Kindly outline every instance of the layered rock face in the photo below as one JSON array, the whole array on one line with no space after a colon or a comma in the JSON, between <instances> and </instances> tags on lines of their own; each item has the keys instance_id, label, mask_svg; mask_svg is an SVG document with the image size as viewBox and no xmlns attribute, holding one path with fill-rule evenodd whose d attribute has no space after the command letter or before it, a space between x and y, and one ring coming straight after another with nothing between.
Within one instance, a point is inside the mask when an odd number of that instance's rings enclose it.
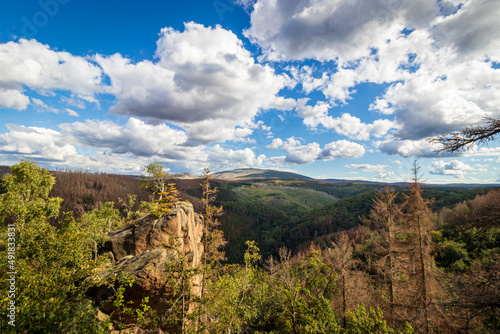
<instances>
[{"instance_id":1,"label":"layered rock face","mask_svg":"<svg viewBox=\"0 0 500 334\"><path fill-rule=\"evenodd\" d=\"M201 241L203 233L203 220L201 215L194 212L192 204L188 202L176 202L172 210L159 219L155 219L150 216L146 216L127 226L109 233L110 240L106 247L111 258L115 261L112 267L99 273L100 278L107 278L118 273L127 274L134 279L134 285L125 291L125 298L138 304L145 296L149 297L151 307L160 313L167 311L165 302L169 297L169 287L165 284L164 271L164 264L169 261L176 261L182 254L193 268L201 265L201 258L203 251L203 246ZM114 290L106 287L100 287L91 293L98 304L112 295ZM191 282L191 293L200 294L200 277L195 276ZM112 311L112 304L104 308L105 313Z\"/></svg>"},{"instance_id":2,"label":"layered rock face","mask_svg":"<svg viewBox=\"0 0 500 334\"><path fill-rule=\"evenodd\" d=\"M152 219L148 215L127 226L109 233L111 247L111 251L116 261L120 260L127 256L136 256L148 250L161 249L168 247L176 247L188 257L193 266L198 266L200 263L202 248L201 240L203 232L202 217L194 212L192 204L187 202L176 202L174 208L163 217L159 219Z\"/></svg>"}]
</instances>

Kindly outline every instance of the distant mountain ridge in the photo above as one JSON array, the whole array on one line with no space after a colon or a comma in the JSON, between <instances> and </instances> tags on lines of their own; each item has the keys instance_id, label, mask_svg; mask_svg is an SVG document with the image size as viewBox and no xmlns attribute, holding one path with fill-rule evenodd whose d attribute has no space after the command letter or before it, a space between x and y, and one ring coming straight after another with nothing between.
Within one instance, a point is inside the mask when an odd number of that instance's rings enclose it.
<instances>
[{"instance_id":1,"label":"distant mountain ridge","mask_svg":"<svg viewBox=\"0 0 500 334\"><path fill-rule=\"evenodd\" d=\"M224 180L233 180L256 179L265 180L263 179L288 180L305 180L335 183L360 183L376 185L406 186L411 181L405 182L390 182L349 179L338 179L334 178L318 179L310 177L300 174L291 172L269 169L247 168L241 168L232 170L217 172L212 174L215 179ZM455 183L439 184L423 183L422 186L438 186L461 187L498 187L500 184L467 184ZM202 177L200 176L189 173L179 173L171 175L178 179L197 179Z\"/></svg>"},{"instance_id":2,"label":"distant mountain ridge","mask_svg":"<svg viewBox=\"0 0 500 334\"><path fill-rule=\"evenodd\" d=\"M293 179L314 180L313 178L302 175L297 173L281 171L269 169L243 168L241 169L237 169L215 173L213 174L214 178L226 180L231 179L279 179L283 180L288 179Z\"/></svg>"},{"instance_id":3,"label":"distant mountain ridge","mask_svg":"<svg viewBox=\"0 0 500 334\"><path fill-rule=\"evenodd\" d=\"M171 174L172 177L176 179L197 179L202 177L191 173L185 172L183 173L179 173Z\"/></svg>"},{"instance_id":4,"label":"distant mountain ridge","mask_svg":"<svg viewBox=\"0 0 500 334\"><path fill-rule=\"evenodd\" d=\"M291 172L281 171L269 169L245 168L240 168L242 169L237 169L219 172L214 173L212 174L215 179L225 180L240 179L276 179L287 180L291 179L310 180L314 180L313 178L309 177L299 174ZM186 173L179 173L171 174L171 176L177 179L196 179L201 178L201 176L185 172Z\"/></svg>"}]
</instances>

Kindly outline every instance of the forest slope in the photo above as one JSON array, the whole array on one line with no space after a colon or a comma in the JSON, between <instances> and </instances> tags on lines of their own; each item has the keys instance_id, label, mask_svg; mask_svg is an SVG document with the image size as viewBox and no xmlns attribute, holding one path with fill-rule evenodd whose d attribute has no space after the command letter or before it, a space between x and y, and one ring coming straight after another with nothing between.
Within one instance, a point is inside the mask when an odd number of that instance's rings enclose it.
<instances>
[{"instance_id":1,"label":"forest slope","mask_svg":"<svg viewBox=\"0 0 500 334\"><path fill-rule=\"evenodd\" d=\"M233 172L248 175L258 173L259 177L267 174L271 178L245 179L239 181L219 179L215 184L218 188L217 204L223 206L225 214L220 218L227 241L226 252L229 262L241 262L246 248L245 240L255 240L259 246L264 257L276 256L279 248L285 246L293 250L314 240L320 242L320 237L360 225L360 217L368 215L375 192L383 190L383 185L357 182L330 182L307 179L274 179L278 176L292 176L283 172L249 169ZM139 186L139 179L133 176L75 171L55 171L56 183L49 195L62 198L61 217L63 212L72 211L76 218L106 202L115 202L115 208L125 212L127 195L132 194L137 196L132 208L136 210L141 201L148 202L152 193ZM423 196L434 199L433 210L471 199L478 194L483 194L490 188L477 188L426 186ZM201 196L200 184L202 179L185 178L175 180L181 199L188 200L194 205L196 211L200 211L198 200ZM6 174L10 169L4 166L1 171ZM404 186L397 186L398 190L403 190Z\"/></svg>"}]
</instances>

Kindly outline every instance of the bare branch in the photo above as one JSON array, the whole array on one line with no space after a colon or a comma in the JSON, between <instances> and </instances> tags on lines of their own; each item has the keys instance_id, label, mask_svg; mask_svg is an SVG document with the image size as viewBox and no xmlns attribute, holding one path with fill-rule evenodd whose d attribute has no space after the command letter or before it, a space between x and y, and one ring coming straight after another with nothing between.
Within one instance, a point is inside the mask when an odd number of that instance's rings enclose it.
<instances>
[{"instance_id":1,"label":"bare branch","mask_svg":"<svg viewBox=\"0 0 500 334\"><path fill-rule=\"evenodd\" d=\"M442 146L438 151L438 153L449 153L465 151L472 149L476 144L485 144L494 139L495 136L500 133L500 119L496 119L486 116L483 118L487 123L483 126L469 126L458 132L452 132L438 136L429 140L430 143L437 144L441 144Z\"/></svg>"}]
</instances>

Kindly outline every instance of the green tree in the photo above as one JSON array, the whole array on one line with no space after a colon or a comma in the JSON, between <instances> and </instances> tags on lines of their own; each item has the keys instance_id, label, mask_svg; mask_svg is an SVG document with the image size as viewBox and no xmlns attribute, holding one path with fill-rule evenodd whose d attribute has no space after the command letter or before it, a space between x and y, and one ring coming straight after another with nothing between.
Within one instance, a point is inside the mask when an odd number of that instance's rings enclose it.
<instances>
[{"instance_id":1,"label":"green tree","mask_svg":"<svg viewBox=\"0 0 500 334\"><path fill-rule=\"evenodd\" d=\"M335 313L331 305L331 300L337 292L337 276L334 268L327 265L323 262L318 251L313 251L296 263L290 258L290 252L284 249L280 250L280 263L271 270L270 289L271 296L267 300L266 308L270 310L264 314L265 325L278 333L338 333L340 329Z\"/></svg>"},{"instance_id":2,"label":"green tree","mask_svg":"<svg viewBox=\"0 0 500 334\"><path fill-rule=\"evenodd\" d=\"M1 182L3 188L6 192L0 195L0 220L4 222L16 224L19 232L22 233L25 227L31 228L35 227L32 223L54 217L58 216L60 205L63 199L49 197L50 191L55 183L55 179L48 170L37 166L33 161L25 160L11 167L11 173L4 176Z\"/></svg>"},{"instance_id":3,"label":"green tree","mask_svg":"<svg viewBox=\"0 0 500 334\"><path fill-rule=\"evenodd\" d=\"M5 325L8 297L2 288L0 315L1 319L0 332L33 333L75 333L88 332L98 333L103 331L103 324L99 324L95 319L95 313L90 300L84 296L90 284L86 279L92 272L95 267L87 233L80 227L71 214L66 214L60 223L60 227L56 228L49 223L49 217L57 217L60 202L59 198L50 198L48 195L55 181L48 171L29 161L23 161L17 165L12 166L12 174L5 176L2 182L7 192L0 197L2 205L2 223L0 229L0 251L3 255L8 251L6 242L8 233L6 222L15 223L16 227L15 243L16 243L14 268L8 268L3 260L0 265L1 281L6 282L8 272L17 271L15 278L16 293L15 298L16 312L15 327Z\"/></svg>"},{"instance_id":4,"label":"green tree","mask_svg":"<svg viewBox=\"0 0 500 334\"><path fill-rule=\"evenodd\" d=\"M122 221L119 214L119 210L115 209L113 202L107 202L100 205L98 208L86 213L79 219L80 225L84 230L88 236L88 238L93 247L94 256L94 260L97 261L98 249L100 247L108 240L107 232L114 230L121 227Z\"/></svg>"},{"instance_id":5,"label":"green tree","mask_svg":"<svg viewBox=\"0 0 500 334\"><path fill-rule=\"evenodd\" d=\"M137 195L135 194L128 194L126 198L125 199L119 198L118 201L120 205L120 210L123 216L128 220L134 219L138 218L138 213L133 210L133 209L137 202Z\"/></svg>"},{"instance_id":6,"label":"green tree","mask_svg":"<svg viewBox=\"0 0 500 334\"><path fill-rule=\"evenodd\" d=\"M197 328L198 332L209 333L242 333L248 331L258 325L260 321L259 316L263 306L263 302L269 292L265 272L256 265L260 259L259 247L252 241L247 241L247 250L245 253L245 266L235 265L228 265L221 269L218 275L207 277L205 289L207 289L199 305L199 309L202 313Z\"/></svg>"},{"instance_id":7,"label":"green tree","mask_svg":"<svg viewBox=\"0 0 500 334\"><path fill-rule=\"evenodd\" d=\"M449 240L439 245L436 256L436 260L439 266L458 271L466 271L470 269L471 260L466 249L466 244L457 242L453 240Z\"/></svg>"},{"instance_id":8,"label":"green tree","mask_svg":"<svg viewBox=\"0 0 500 334\"><path fill-rule=\"evenodd\" d=\"M164 170L164 165L161 163L156 161L149 164L145 167L144 175L143 173L140 177L140 186L148 189L152 191L155 196L158 195L158 200L162 200L162 195L167 189L169 177L169 173Z\"/></svg>"},{"instance_id":9,"label":"green tree","mask_svg":"<svg viewBox=\"0 0 500 334\"><path fill-rule=\"evenodd\" d=\"M168 172L164 170L164 165L161 163L156 161L148 165L147 164L144 174L140 176L140 186L148 189L153 192L152 200L155 204L151 213L159 218L171 210L173 203L179 200L179 193L176 187L175 183L169 182L170 177Z\"/></svg>"},{"instance_id":10,"label":"green tree","mask_svg":"<svg viewBox=\"0 0 500 334\"><path fill-rule=\"evenodd\" d=\"M371 333L384 334L392 334L396 333L393 329L389 327L384 319L383 313L380 308L372 309L367 313L365 306L361 304L353 311L349 311L349 315L346 333L353 334ZM406 321L404 330L399 332L402 334L409 334L414 333L413 328Z\"/></svg>"},{"instance_id":11,"label":"green tree","mask_svg":"<svg viewBox=\"0 0 500 334\"><path fill-rule=\"evenodd\" d=\"M166 289L169 295L168 308L162 319L163 326L168 329L176 333L188 333L196 328L195 323L196 311L195 309L198 303L199 296L195 284L200 273L200 268L193 267L186 257L183 251L179 250L180 246L172 236L172 243L174 246L169 248L174 251L176 255L174 259L165 263L164 268L165 275L164 276Z\"/></svg>"}]
</instances>

